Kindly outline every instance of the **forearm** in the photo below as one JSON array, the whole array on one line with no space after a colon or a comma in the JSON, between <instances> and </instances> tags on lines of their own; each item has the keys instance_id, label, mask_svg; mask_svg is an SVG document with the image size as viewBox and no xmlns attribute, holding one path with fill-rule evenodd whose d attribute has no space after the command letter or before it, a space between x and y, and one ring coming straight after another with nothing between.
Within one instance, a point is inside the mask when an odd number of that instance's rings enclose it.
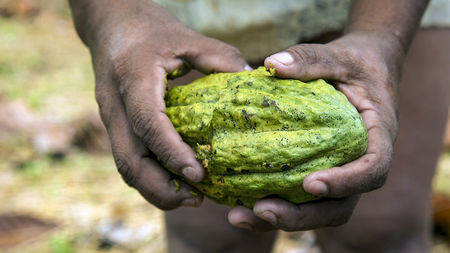
<instances>
[{"instance_id":1,"label":"forearm","mask_svg":"<svg viewBox=\"0 0 450 253\"><path fill-rule=\"evenodd\" d=\"M405 54L408 49L420 20L429 0L379 0L375 1L371 0L353 0L348 24L346 28L346 33L352 33L356 32L369 33L379 36L394 44Z\"/></svg>"}]
</instances>

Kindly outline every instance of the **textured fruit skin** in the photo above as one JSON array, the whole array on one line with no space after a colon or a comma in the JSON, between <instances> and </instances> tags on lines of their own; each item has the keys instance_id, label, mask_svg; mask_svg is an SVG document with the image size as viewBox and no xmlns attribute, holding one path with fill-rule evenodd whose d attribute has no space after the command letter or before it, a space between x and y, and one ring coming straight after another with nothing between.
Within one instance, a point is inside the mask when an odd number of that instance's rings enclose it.
<instances>
[{"instance_id":1,"label":"textured fruit skin","mask_svg":"<svg viewBox=\"0 0 450 253\"><path fill-rule=\"evenodd\" d=\"M356 159L365 153L367 146L367 133L359 113L348 101L345 96L323 80L318 80L305 83L296 80L276 78L262 66L254 71L212 74L196 80L189 85L176 87L166 94L167 115L185 142L191 146L207 171L207 177L200 183L191 183L207 196L217 202L233 206L238 205L252 207L257 200L269 196L277 196L295 203L302 203L316 198L302 190L303 179L311 172L341 165Z\"/></svg>"}]
</instances>

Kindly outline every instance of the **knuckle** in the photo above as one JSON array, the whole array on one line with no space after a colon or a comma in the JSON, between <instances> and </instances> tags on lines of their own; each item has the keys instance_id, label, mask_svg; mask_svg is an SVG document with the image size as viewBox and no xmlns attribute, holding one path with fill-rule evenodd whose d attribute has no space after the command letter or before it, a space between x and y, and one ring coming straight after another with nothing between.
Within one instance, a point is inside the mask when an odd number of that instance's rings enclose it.
<instances>
[{"instance_id":1,"label":"knuckle","mask_svg":"<svg viewBox=\"0 0 450 253\"><path fill-rule=\"evenodd\" d=\"M369 191L381 188L385 183L387 179L389 168L391 158L385 158L380 154L376 154L373 156L375 156L374 160L377 162L378 166L375 166L373 170L372 175L371 185Z\"/></svg>"},{"instance_id":2,"label":"knuckle","mask_svg":"<svg viewBox=\"0 0 450 253\"><path fill-rule=\"evenodd\" d=\"M339 47L340 52L339 54L343 56L343 61L346 65L351 67L351 74L357 78L364 79L371 78L367 75L370 73L377 73L377 79L380 79L380 77L389 77L389 70L387 64L381 64L383 61L378 54L371 50L364 48L359 48Z\"/></svg>"},{"instance_id":3,"label":"knuckle","mask_svg":"<svg viewBox=\"0 0 450 253\"><path fill-rule=\"evenodd\" d=\"M130 160L127 155L118 152L114 152L114 158L117 168L123 179L128 186L136 188L137 186L139 175L139 168L133 168L132 164L131 166L130 164Z\"/></svg>"},{"instance_id":4,"label":"knuckle","mask_svg":"<svg viewBox=\"0 0 450 253\"><path fill-rule=\"evenodd\" d=\"M171 165L173 164L173 156L171 152L161 152L160 156L159 157L164 163L165 164L169 164L167 163L172 162L172 164ZM178 169L173 166L171 166L175 171L178 171Z\"/></svg>"},{"instance_id":5,"label":"knuckle","mask_svg":"<svg viewBox=\"0 0 450 253\"><path fill-rule=\"evenodd\" d=\"M140 69L139 67L133 65L131 61L128 56L121 56L113 61L112 68L112 72L114 80L116 80L118 84L118 88L119 94L123 97L127 95L132 88L134 84L141 80Z\"/></svg>"},{"instance_id":6,"label":"knuckle","mask_svg":"<svg viewBox=\"0 0 450 253\"><path fill-rule=\"evenodd\" d=\"M333 58L335 60L331 63L336 70L340 75L343 80L350 80L355 78L365 80L367 79L367 73L364 69L365 60L355 48L349 47L336 46L334 47L329 47L330 51L329 50L330 54Z\"/></svg>"},{"instance_id":7,"label":"knuckle","mask_svg":"<svg viewBox=\"0 0 450 253\"><path fill-rule=\"evenodd\" d=\"M373 153L369 155L362 159L365 169L361 172L365 173L363 177L361 177L358 189L355 193L369 192L381 188L385 184L388 175L390 162L390 158L387 158L383 155L379 153Z\"/></svg>"},{"instance_id":8,"label":"knuckle","mask_svg":"<svg viewBox=\"0 0 450 253\"><path fill-rule=\"evenodd\" d=\"M236 48L232 46L228 45L226 45L228 54L231 54L229 55L235 58L240 58L242 57L240 51Z\"/></svg>"},{"instance_id":9,"label":"knuckle","mask_svg":"<svg viewBox=\"0 0 450 253\"><path fill-rule=\"evenodd\" d=\"M225 43L221 41L214 39L210 39L209 42L209 50L214 51L220 52L223 56L224 55L229 58L238 58L238 59L242 58L241 52L235 47L231 45Z\"/></svg>"},{"instance_id":10,"label":"knuckle","mask_svg":"<svg viewBox=\"0 0 450 253\"><path fill-rule=\"evenodd\" d=\"M164 113L147 111L144 112L144 110L138 109L135 113L131 114L131 118L134 131L144 144L148 148L152 151L156 153L157 157L166 164L170 162L173 163L173 152L171 148L164 142L164 138L161 138L160 134L163 130L162 125L157 123L161 122L161 117L164 117Z\"/></svg>"},{"instance_id":11,"label":"knuckle","mask_svg":"<svg viewBox=\"0 0 450 253\"><path fill-rule=\"evenodd\" d=\"M310 65L316 64L319 62L319 58L315 48L310 46L301 45L297 45L297 46L292 47L287 50L288 52L293 54L296 59L302 64L312 64Z\"/></svg>"},{"instance_id":12,"label":"knuckle","mask_svg":"<svg viewBox=\"0 0 450 253\"><path fill-rule=\"evenodd\" d=\"M129 58L125 55L119 55L121 56L117 56L112 62L112 73L116 79L117 77L119 81L123 79L122 77L126 77L128 74L130 69L131 62Z\"/></svg>"},{"instance_id":13,"label":"knuckle","mask_svg":"<svg viewBox=\"0 0 450 253\"><path fill-rule=\"evenodd\" d=\"M378 173L378 174L374 179L372 185L371 190L375 190L381 188L385 183L387 179L387 173Z\"/></svg>"},{"instance_id":14,"label":"knuckle","mask_svg":"<svg viewBox=\"0 0 450 253\"><path fill-rule=\"evenodd\" d=\"M157 120L153 119L154 113L147 111L142 110L144 109L136 109L130 116L130 118L133 123L133 128L135 132L141 139L145 144L145 145L151 149L156 146L156 135L160 127L157 123L156 125Z\"/></svg>"}]
</instances>

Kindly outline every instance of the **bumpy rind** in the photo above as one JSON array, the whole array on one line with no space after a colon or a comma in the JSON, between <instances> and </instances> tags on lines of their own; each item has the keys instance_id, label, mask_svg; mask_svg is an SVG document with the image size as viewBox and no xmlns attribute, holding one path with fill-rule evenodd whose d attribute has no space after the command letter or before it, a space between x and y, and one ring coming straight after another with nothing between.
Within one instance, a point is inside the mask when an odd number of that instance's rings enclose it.
<instances>
[{"instance_id":1,"label":"bumpy rind","mask_svg":"<svg viewBox=\"0 0 450 253\"><path fill-rule=\"evenodd\" d=\"M199 79L188 85L173 88L166 96L167 115L184 140L193 148L207 171L206 179L199 183L191 183L207 196L219 203L252 207L257 200L269 196L276 196L299 204L316 198L302 190L303 179L311 172L341 165L356 159L365 153L367 146L367 133L359 113L348 101L344 95L322 80L313 81L306 83L296 80L276 78L262 66L254 71L212 74Z\"/></svg>"}]
</instances>

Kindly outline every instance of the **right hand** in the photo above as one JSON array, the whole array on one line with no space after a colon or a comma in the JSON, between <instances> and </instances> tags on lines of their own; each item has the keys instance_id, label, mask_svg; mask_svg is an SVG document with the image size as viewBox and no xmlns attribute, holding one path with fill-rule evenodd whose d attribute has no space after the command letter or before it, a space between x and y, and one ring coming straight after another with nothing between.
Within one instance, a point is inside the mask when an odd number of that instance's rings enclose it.
<instances>
[{"instance_id":1,"label":"right hand","mask_svg":"<svg viewBox=\"0 0 450 253\"><path fill-rule=\"evenodd\" d=\"M166 76L171 77L171 72L185 73L192 67L204 73L217 72L232 72L243 71L246 65L238 50L220 41L202 36L187 28L174 18L164 9L150 1L132 0L120 0L114 1L99 0L87 4L88 11L74 15L79 33L90 49L92 55L96 80L96 96L102 118L109 134L114 158L119 171L127 184L137 189L145 199L161 209L168 210L181 206L199 206L203 197L190 185L181 181L174 182L170 174L158 162L158 157L160 162L177 174L195 182L201 181L204 176L204 170L200 162L196 160L194 151L184 142L176 131L165 113L164 95L166 88ZM80 22L85 25L86 37L83 38L84 29L79 26ZM76 11L77 3L73 0L72 7Z\"/></svg>"},{"instance_id":2,"label":"right hand","mask_svg":"<svg viewBox=\"0 0 450 253\"><path fill-rule=\"evenodd\" d=\"M401 64L404 56L403 49L398 41L385 35L376 35L371 33L355 32L346 35L325 45L317 44L303 44L295 45L284 51L266 58L264 66L274 68L276 77L289 78L307 81L322 78L334 84L335 88L341 91L359 112L367 130L368 140L368 145L366 153L354 161L338 166L310 173L304 180L302 184L305 191L313 195L324 197L320 200L297 205L278 198L267 198L257 201L251 211L241 206L233 208L228 215L230 223L239 227L250 228L257 230L281 229L287 231L297 231L314 229L325 227L342 225L349 220L359 199L359 195L380 188L385 182L389 171L394 142L397 134L397 89L400 78Z\"/></svg>"}]
</instances>

